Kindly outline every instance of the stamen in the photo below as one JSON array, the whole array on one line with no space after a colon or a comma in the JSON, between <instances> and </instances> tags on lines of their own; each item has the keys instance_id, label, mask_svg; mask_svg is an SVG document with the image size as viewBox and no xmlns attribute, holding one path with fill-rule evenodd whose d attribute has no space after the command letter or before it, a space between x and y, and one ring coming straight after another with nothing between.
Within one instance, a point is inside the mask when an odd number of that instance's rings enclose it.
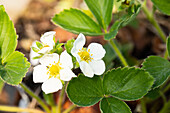
<instances>
[{"instance_id":1,"label":"stamen","mask_svg":"<svg viewBox=\"0 0 170 113\"><path fill-rule=\"evenodd\" d=\"M55 62L55 61L53 62L56 64L53 64L49 67L50 66L46 66L49 68L47 68L48 70L47 74L51 74L49 76L49 78L54 77L54 78L59 77L60 77L59 73L60 75L60 70L63 68L60 67L61 63L60 62L56 63Z\"/></svg>"},{"instance_id":2,"label":"stamen","mask_svg":"<svg viewBox=\"0 0 170 113\"><path fill-rule=\"evenodd\" d=\"M92 57L91 59L92 54L89 54L90 50L91 49L86 50L85 48L81 48L83 49L79 51L78 54L80 56L81 60L86 61L88 64L89 60L91 63Z\"/></svg>"}]
</instances>

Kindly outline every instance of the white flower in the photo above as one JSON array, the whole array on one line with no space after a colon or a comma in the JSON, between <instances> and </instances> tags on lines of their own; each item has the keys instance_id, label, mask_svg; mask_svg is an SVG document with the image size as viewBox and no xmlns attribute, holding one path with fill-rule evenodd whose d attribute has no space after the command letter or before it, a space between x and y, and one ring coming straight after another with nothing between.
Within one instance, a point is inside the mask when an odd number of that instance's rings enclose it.
<instances>
[{"instance_id":1,"label":"white flower","mask_svg":"<svg viewBox=\"0 0 170 113\"><path fill-rule=\"evenodd\" d=\"M65 51L61 53L60 57L59 59L59 55L55 53L51 54L45 54L41 59L40 57L40 62L41 64L35 67L34 66L33 75L33 81L36 83L42 83L43 81L42 88L42 89L46 94L55 92L62 88L62 83L63 81L67 81L71 80L72 77L76 77L74 73L72 71L73 65L71 56Z\"/></svg>"},{"instance_id":2,"label":"white flower","mask_svg":"<svg viewBox=\"0 0 170 113\"><path fill-rule=\"evenodd\" d=\"M39 52L34 52L31 47L30 56L30 61L32 65L37 65L39 63L39 59L33 59L33 58L41 55L39 55L40 53L44 54L52 50L55 44L54 40L55 36L55 33L57 32L53 31L49 31L51 32L47 32L43 34L45 35L41 36L40 40L42 43L42 47L40 48L37 47L36 42L37 41L33 42L32 47L35 47L38 51Z\"/></svg>"},{"instance_id":3,"label":"white flower","mask_svg":"<svg viewBox=\"0 0 170 113\"><path fill-rule=\"evenodd\" d=\"M77 61L79 62L80 68L85 76L89 77L93 77L95 75L93 74L99 75L103 74L105 70L105 64L103 60L102 59L104 56L106 52L102 46L101 44L96 43L92 43L87 47L89 48L83 48L84 45L86 40L84 35L80 33L77 39L75 40L74 45L71 51L72 54L75 58L76 56Z\"/></svg>"},{"instance_id":4,"label":"white flower","mask_svg":"<svg viewBox=\"0 0 170 113\"><path fill-rule=\"evenodd\" d=\"M35 65L39 64L39 59L35 59L33 58L39 56L39 54L35 52L31 49L30 53L29 57L30 55L30 60L31 64L35 66ZM36 42L35 40L32 44L32 48L33 47L39 48L36 46Z\"/></svg>"},{"instance_id":5,"label":"white flower","mask_svg":"<svg viewBox=\"0 0 170 113\"><path fill-rule=\"evenodd\" d=\"M41 36L40 40L42 43L43 44L43 48L39 49L41 50L37 52L40 53L44 53L48 52L53 49L53 48L55 44L54 40L55 36L55 33L57 32L53 31L49 31L51 32L47 32L43 34L45 35Z\"/></svg>"}]
</instances>

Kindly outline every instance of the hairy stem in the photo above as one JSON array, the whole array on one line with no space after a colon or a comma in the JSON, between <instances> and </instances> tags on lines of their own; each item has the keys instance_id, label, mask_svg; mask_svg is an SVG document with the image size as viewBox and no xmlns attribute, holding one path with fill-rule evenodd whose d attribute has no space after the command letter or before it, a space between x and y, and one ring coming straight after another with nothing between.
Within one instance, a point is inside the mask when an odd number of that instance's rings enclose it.
<instances>
[{"instance_id":1,"label":"hairy stem","mask_svg":"<svg viewBox=\"0 0 170 113\"><path fill-rule=\"evenodd\" d=\"M36 113L46 113L44 112L39 110L26 108L22 108L9 106L0 106L0 111L13 112L23 112Z\"/></svg>"},{"instance_id":2,"label":"hairy stem","mask_svg":"<svg viewBox=\"0 0 170 113\"><path fill-rule=\"evenodd\" d=\"M144 2L142 6L142 9L147 18L153 26L154 26L158 33L161 38L162 38L163 42L166 42L166 36L163 31L154 17L155 16L151 13L153 12L150 12L146 6L146 2ZM140 2L141 4L141 1Z\"/></svg>"},{"instance_id":3,"label":"hairy stem","mask_svg":"<svg viewBox=\"0 0 170 113\"><path fill-rule=\"evenodd\" d=\"M109 43L112 47L121 61L124 66L128 66L128 62L127 64L126 60L116 45L112 39L109 41Z\"/></svg>"},{"instance_id":4,"label":"hairy stem","mask_svg":"<svg viewBox=\"0 0 170 113\"><path fill-rule=\"evenodd\" d=\"M57 108L58 106L57 111L57 113L61 113L62 108L62 104L64 96L65 90L65 86L63 86L63 87L60 94L58 105Z\"/></svg>"},{"instance_id":5,"label":"hairy stem","mask_svg":"<svg viewBox=\"0 0 170 113\"><path fill-rule=\"evenodd\" d=\"M170 108L170 101L169 101L165 104L164 104L163 108L158 112L160 113L168 113Z\"/></svg>"},{"instance_id":6,"label":"hairy stem","mask_svg":"<svg viewBox=\"0 0 170 113\"><path fill-rule=\"evenodd\" d=\"M67 109L62 113L69 113L70 112L77 107L77 106L73 104L74 105L72 105Z\"/></svg>"},{"instance_id":7,"label":"hairy stem","mask_svg":"<svg viewBox=\"0 0 170 113\"><path fill-rule=\"evenodd\" d=\"M36 95L26 86L22 83L18 84L24 89L26 93L27 93L32 97L36 99L37 101L43 108L47 113L51 113L51 112L48 107L42 100L41 98L40 98Z\"/></svg>"},{"instance_id":8,"label":"hairy stem","mask_svg":"<svg viewBox=\"0 0 170 113\"><path fill-rule=\"evenodd\" d=\"M144 100L144 98L143 98L140 100L142 108L142 113L147 113L146 104Z\"/></svg>"}]
</instances>

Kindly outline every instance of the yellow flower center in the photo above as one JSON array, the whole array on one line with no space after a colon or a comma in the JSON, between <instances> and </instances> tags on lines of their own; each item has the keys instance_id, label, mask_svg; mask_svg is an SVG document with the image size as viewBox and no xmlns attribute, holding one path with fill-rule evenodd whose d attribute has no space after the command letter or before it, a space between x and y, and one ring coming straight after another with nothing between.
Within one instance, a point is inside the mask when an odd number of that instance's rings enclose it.
<instances>
[{"instance_id":1,"label":"yellow flower center","mask_svg":"<svg viewBox=\"0 0 170 113\"><path fill-rule=\"evenodd\" d=\"M89 53L90 51L90 49L88 49L88 51L84 48L81 49L83 50L79 50L78 54L80 57L82 61L86 61L87 63L93 59L94 58L91 58L92 55L94 55Z\"/></svg>"},{"instance_id":2,"label":"yellow flower center","mask_svg":"<svg viewBox=\"0 0 170 113\"><path fill-rule=\"evenodd\" d=\"M60 71L62 68L60 66L60 62L56 63L54 62L55 63L51 65L50 63L51 66L48 68L48 70L47 74L50 74L49 78L53 77L56 78L56 77L59 78L60 74L59 76Z\"/></svg>"}]
</instances>

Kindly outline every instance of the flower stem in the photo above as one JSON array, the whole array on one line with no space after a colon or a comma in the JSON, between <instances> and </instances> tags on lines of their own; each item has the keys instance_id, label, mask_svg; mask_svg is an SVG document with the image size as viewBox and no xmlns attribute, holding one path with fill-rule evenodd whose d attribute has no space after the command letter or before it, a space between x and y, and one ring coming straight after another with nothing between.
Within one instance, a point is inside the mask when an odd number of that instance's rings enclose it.
<instances>
[{"instance_id":1,"label":"flower stem","mask_svg":"<svg viewBox=\"0 0 170 113\"><path fill-rule=\"evenodd\" d=\"M64 96L65 90L65 86L63 86L63 87L60 94L58 105L57 108L58 106L57 111L57 113L61 113L62 108L62 104Z\"/></svg>"},{"instance_id":2,"label":"flower stem","mask_svg":"<svg viewBox=\"0 0 170 113\"><path fill-rule=\"evenodd\" d=\"M168 113L170 104L170 101L169 101L165 104L164 104L163 108L158 112L160 113Z\"/></svg>"},{"instance_id":3,"label":"flower stem","mask_svg":"<svg viewBox=\"0 0 170 113\"><path fill-rule=\"evenodd\" d=\"M144 100L144 98L143 98L140 100L142 108L142 113L147 113L146 104Z\"/></svg>"},{"instance_id":4,"label":"flower stem","mask_svg":"<svg viewBox=\"0 0 170 113\"><path fill-rule=\"evenodd\" d=\"M0 106L0 111L13 112L23 112L36 113L45 113L45 112L38 110L34 109L22 108L17 107L5 106Z\"/></svg>"},{"instance_id":5,"label":"flower stem","mask_svg":"<svg viewBox=\"0 0 170 113\"><path fill-rule=\"evenodd\" d=\"M112 47L120 59L122 63L124 66L128 66L128 62L127 64L126 60L116 45L112 39L109 41L109 42Z\"/></svg>"},{"instance_id":6,"label":"flower stem","mask_svg":"<svg viewBox=\"0 0 170 113\"><path fill-rule=\"evenodd\" d=\"M163 42L166 42L166 36L161 28L155 19L153 13L152 15L152 11L151 13L146 6L146 0L142 5L142 9L147 18L156 29L157 30L160 37L162 38ZM139 0L140 4L142 2Z\"/></svg>"},{"instance_id":7,"label":"flower stem","mask_svg":"<svg viewBox=\"0 0 170 113\"><path fill-rule=\"evenodd\" d=\"M74 105L72 105L67 109L62 113L69 113L70 112L77 107L77 106L73 104Z\"/></svg>"},{"instance_id":8,"label":"flower stem","mask_svg":"<svg viewBox=\"0 0 170 113\"><path fill-rule=\"evenodd\" d=\"M36 95L26 86L22 83L19 84L25 91L26 92L32 97L36 99L37 101L43 108L47 113L51 113L51 112L48 107L41 99L42 98L40 98Z\"/></svg>"}]
</instances>

